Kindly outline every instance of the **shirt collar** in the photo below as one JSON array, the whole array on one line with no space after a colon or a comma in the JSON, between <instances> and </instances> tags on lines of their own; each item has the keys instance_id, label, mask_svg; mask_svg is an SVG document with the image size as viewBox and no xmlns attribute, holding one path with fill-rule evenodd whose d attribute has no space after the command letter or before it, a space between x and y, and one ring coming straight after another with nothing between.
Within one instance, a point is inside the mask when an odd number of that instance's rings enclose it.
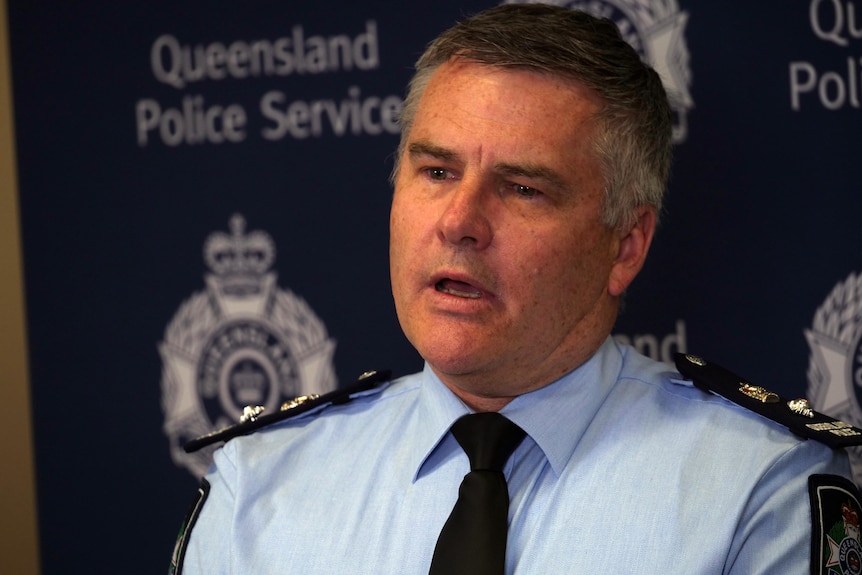
<instances>
[{"instance_id":1,"label":"shirt collar","mask_svg":"<svg viewBox=\"0 0 862 575\"><path fill-rule=\"evenodd\" d=\"M417 442L414 481L418 478L423 467L445 437L450 427L457 419L471 411L456 395L449 390L426 362L421 377L421 383L419 391L417 424L416 428Z\"/></svg>"},{"instance_id":2,"label":"shirt collar","mask_svg":"<svg viewBox=\"0 0 862 575\"><path fill-rule=\"evenodd\" d=\"M622 365L622 354L609 336L596 353L582 365L554 382L537 390L517 397L502 409L501 413L520 426L536 443L548 459L555 474L561 474L572 455L580 439L616 381ZM419 392L417 437L419 449L415 451L416 455L414 481L418 475L439 444L444 440L451 425L460 417L472 411L460 399L455 396L426 364L422 373L422 380Z\"/></svg>"},{"instance_id":3,"label":"shirt collar","mask_svg":"<svg viewBox=\"0 0 862 575\"><path fill-rule=\"evenodd\" d=\"M596 353L582 365L551 384L516 398L502 409L501 413L520 426L540 447L549 461L554 472L559 476L572 456L577 445L616 382L623 363L622 354L609 336Z\"/></svg>"}]
</instances>

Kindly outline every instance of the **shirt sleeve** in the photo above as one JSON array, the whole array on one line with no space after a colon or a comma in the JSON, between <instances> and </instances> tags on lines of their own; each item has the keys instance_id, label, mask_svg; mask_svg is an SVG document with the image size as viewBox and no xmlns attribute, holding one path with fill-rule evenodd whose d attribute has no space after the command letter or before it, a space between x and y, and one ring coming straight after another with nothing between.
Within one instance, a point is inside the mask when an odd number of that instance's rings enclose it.
<instances>
[{"instance_id":1,"label":"shirt sleeve","mask_svg":"<svg viewBox=\"0 0 862 575\"><path fill-rule=\"evenodd\" d=\"M209 485L208 492L202 504L199 515L190 527L186 548L177 575L226 575L232 571L230 565L233 534L235 499L234 489L236 474L236 469L231 458L231 444L227 443L225 447L215 452L214 463L204 478L204 482Z\"/></svg>"},{"instance_id":2,"label":"shirt sleeve","mask_svg":"<svg viewBox=\"0 0 862 575\"><path fill-rule=\"evenodd\" d=\"M850 478L852 473L844 450L834 450L813 440L803 440L779 457L759 480L742 512L727 561L725 572L731 575L804 574L811 572L812 532L812 516L808 485L809 477L815 474L829 474Z\"/></svg>"}]
</instances>

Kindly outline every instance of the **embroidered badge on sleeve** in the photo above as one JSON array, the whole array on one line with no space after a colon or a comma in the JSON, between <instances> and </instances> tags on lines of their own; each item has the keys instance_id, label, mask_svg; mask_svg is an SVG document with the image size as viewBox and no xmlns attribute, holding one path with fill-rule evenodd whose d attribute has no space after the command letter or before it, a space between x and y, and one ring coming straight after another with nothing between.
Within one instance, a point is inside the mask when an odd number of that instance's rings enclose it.
<instances>
[{"instance_id":1,"label":"embroidered badge on sleeve","mask_svg":"<svg viewBox=\"0 0 862 575\"><path fill-rule=\"evenodd\" d=\"M194 501L189 510L181 526L173 552L169 571L169 575L180 575L182 572L182 566L189 538L193 527L206 500L209 493L210 487L209 483L203 478Z\"/></svg>"},{"instance_id":2,"label":"embroidered badge on sleeve","mask_svg":"<svg viewBox=\"0 0 862 575\"><path fill-rule=\"evenodd\" d=\"M862 546L860 542L860 498L858 489L852 482L840 476L828 475L813 475L809 479L812 519L812 545L811 574L816 575L862 575Z\"/></svg>"}]
</instances>

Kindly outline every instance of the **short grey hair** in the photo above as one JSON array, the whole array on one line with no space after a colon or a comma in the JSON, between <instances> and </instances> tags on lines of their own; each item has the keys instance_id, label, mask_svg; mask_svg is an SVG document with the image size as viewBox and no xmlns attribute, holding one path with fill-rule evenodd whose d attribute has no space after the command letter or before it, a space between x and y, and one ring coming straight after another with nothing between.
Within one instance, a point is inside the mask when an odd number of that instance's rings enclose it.
<instances>
[{"instance_id":1,"label":"short grey hair","mask_svg":"<svg viewBox=\"0 0 862 575\"><path fill-rule=\"evenodd\" d=\"M416 71L409 84L401 115L401 138L392 177L394 182L421 98L433 74L439 66L456 57L492 66L526 69L573 79L596 93L605 104L597 115L598 129L593 144L605 177L605 194L602 217L605 224L614 229L624 229L634 224L637 207L650 206L660 215L671 162L672 111L660 77L621 36L615 24L607 19L600 19L583 12L545 4L505 4L479 13L455 25L430 43L416 64Z\"/></svg>"}]
</instances>

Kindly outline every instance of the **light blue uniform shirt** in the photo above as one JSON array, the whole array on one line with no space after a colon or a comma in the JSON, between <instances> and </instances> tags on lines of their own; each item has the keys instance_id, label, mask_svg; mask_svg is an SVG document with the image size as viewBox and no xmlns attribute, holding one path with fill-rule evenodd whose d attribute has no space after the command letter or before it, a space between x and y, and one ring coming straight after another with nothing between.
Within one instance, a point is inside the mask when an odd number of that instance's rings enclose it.
<instances>
[{"instance_id":1,"label":"light blue uniform shirt","mask_svg":"<svg viewBox=\"0 0 862 575\"><path fill-rule=\"evenodd\" d=\"M672 370L608 339L590 361L551 385L516 398L501 411L529 434L505 466L511 498L506 573L518 575L585 574L803 574L810 569L811 519L807 480L815 472L850 476L846 456L812 440L801 440L783 427L718 397L698 390ZM191 534L183 574L426 574L437 537L457 497L459 484L470 467L466 456L448 431L453 421L470 410L426 367L423 372L405 377L345 404L298 416L246 437L235 438L216 452L214 465L206 477L212 488Z\"/></svg>"}]
</instances>

